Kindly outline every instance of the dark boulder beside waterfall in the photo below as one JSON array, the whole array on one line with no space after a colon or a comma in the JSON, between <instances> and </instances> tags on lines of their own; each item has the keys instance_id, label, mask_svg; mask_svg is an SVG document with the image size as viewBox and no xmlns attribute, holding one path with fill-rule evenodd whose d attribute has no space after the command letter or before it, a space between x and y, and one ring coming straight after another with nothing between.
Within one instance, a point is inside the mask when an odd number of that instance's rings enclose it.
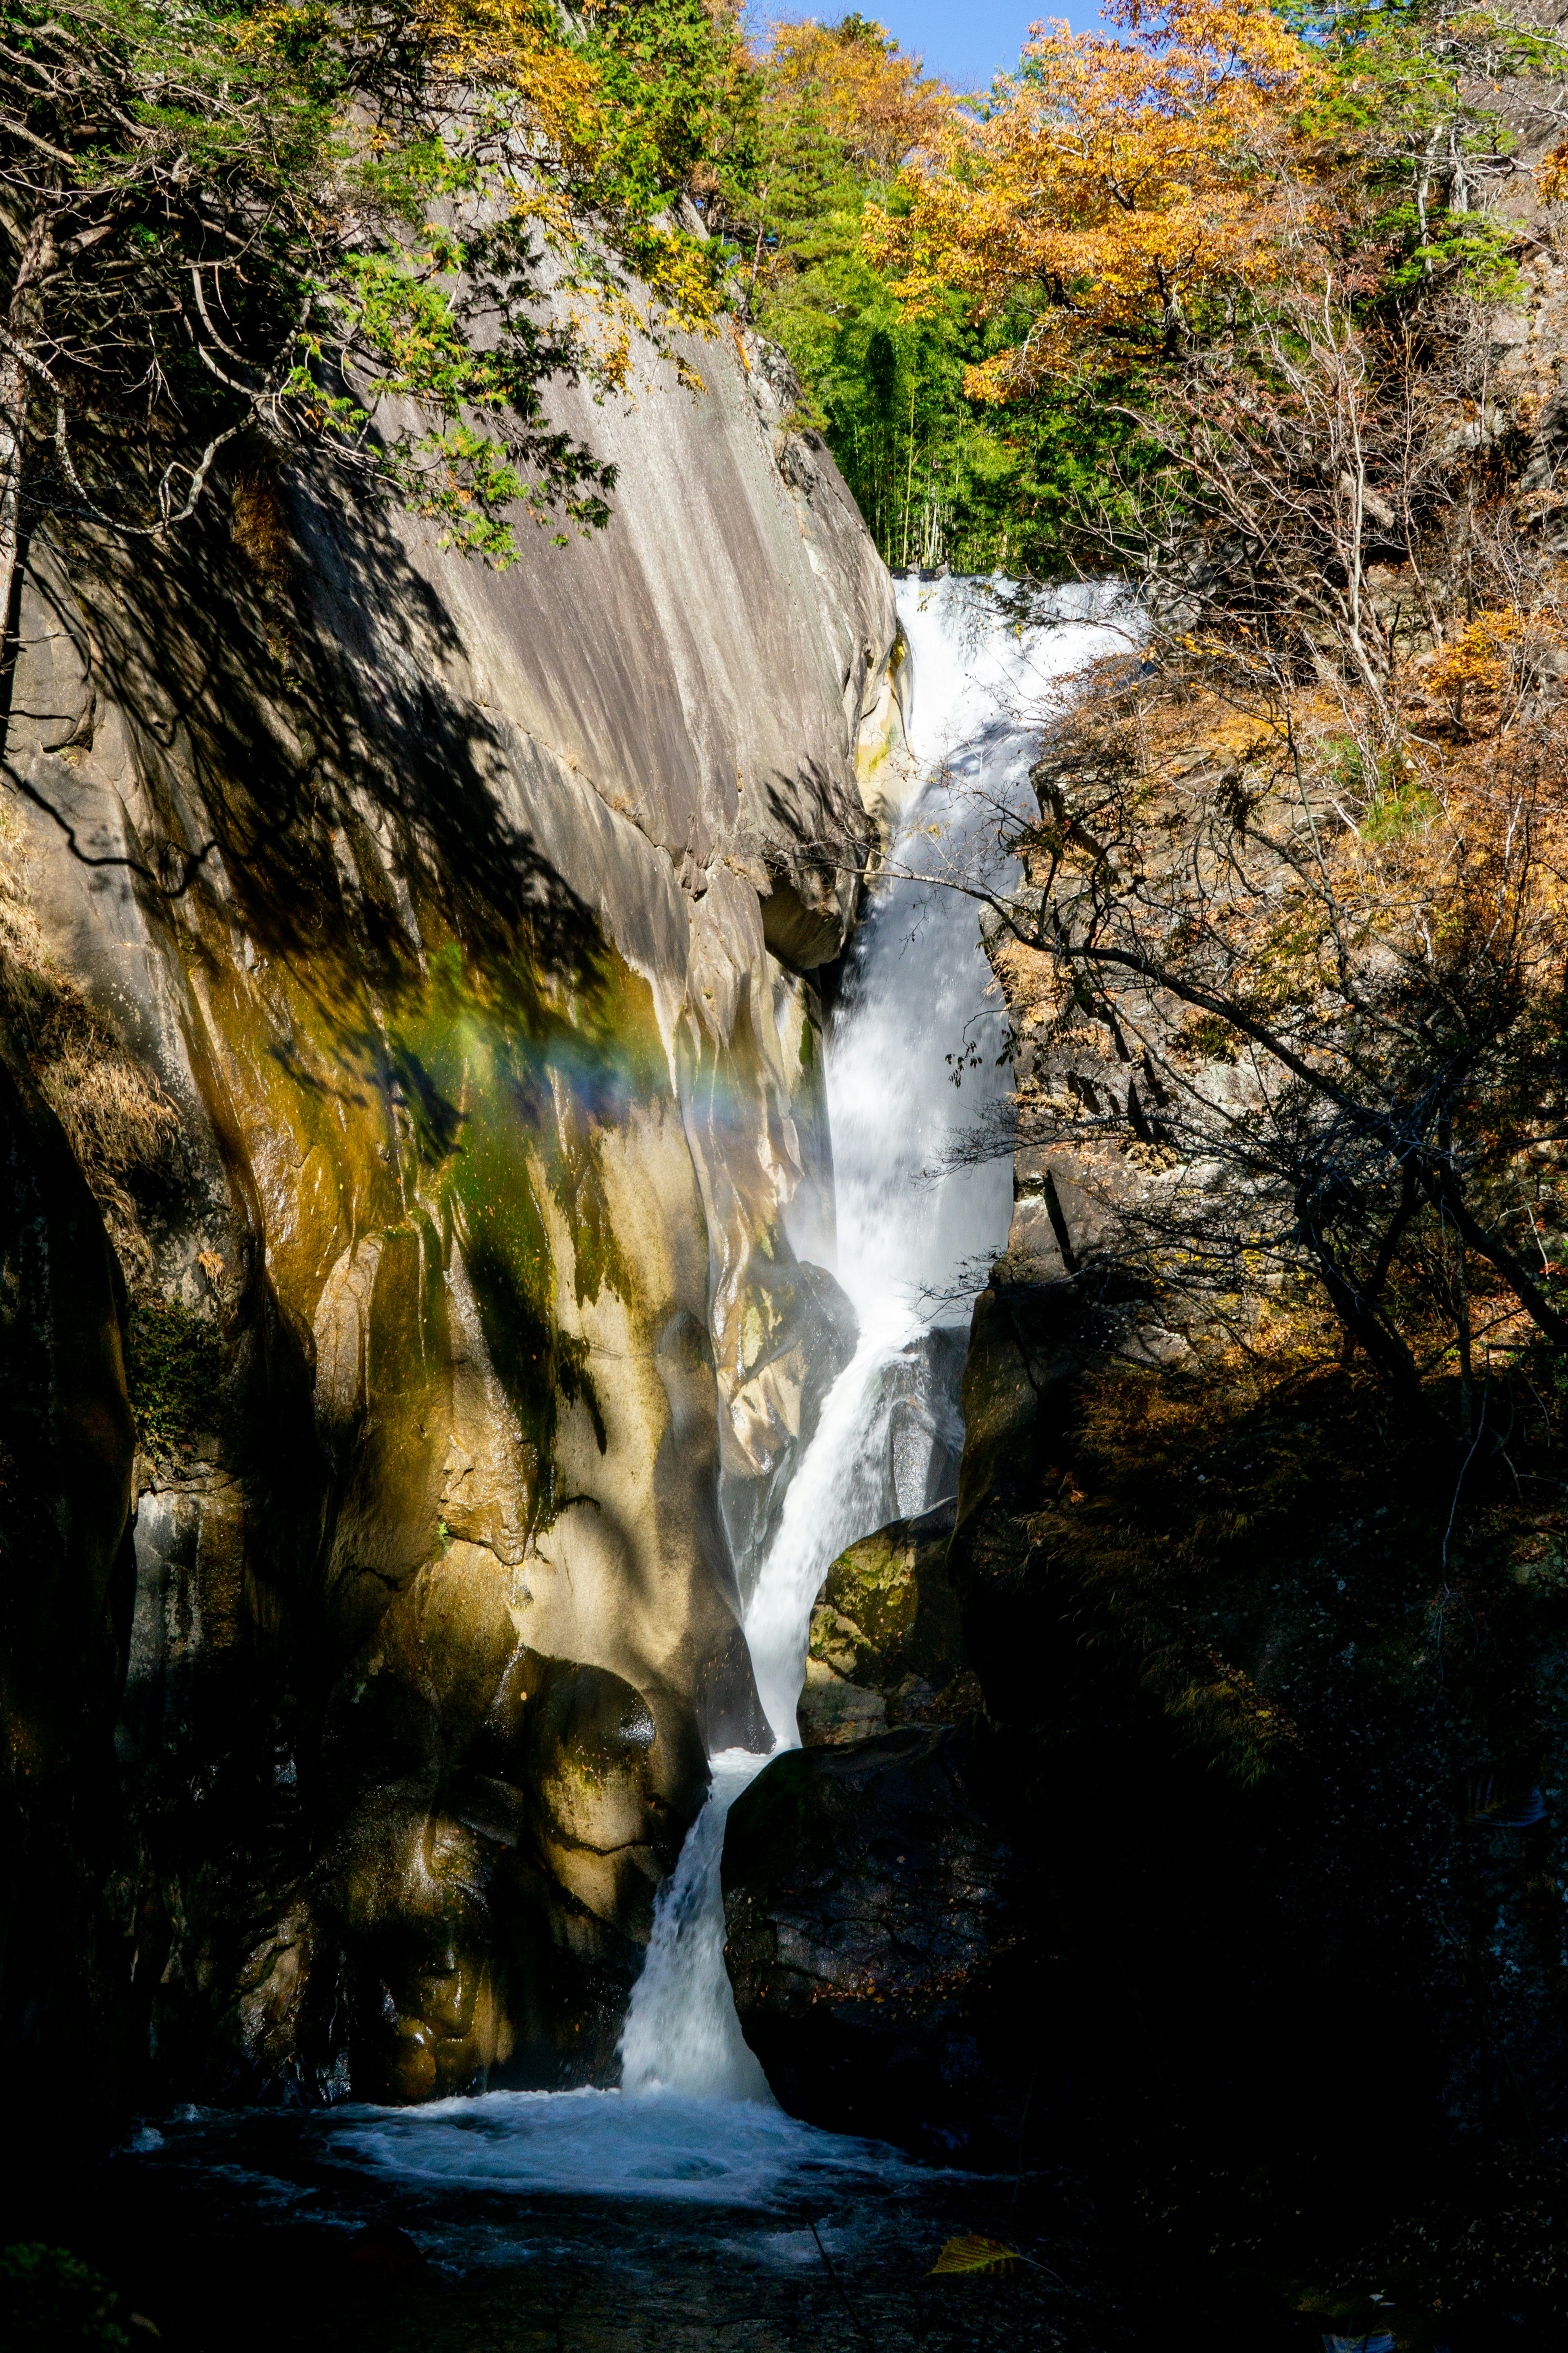
<instances>
[{"instance_id":1,"label":"dark boulder beside waterfall","mask_svg":"<svg viewBox=\"0 0 1568 2353\"><path fill-rule=\"evenodd\" d=\"M970 1728L906 1726L852 1746L791 1752L772 1762L734 1805L727 1824L722 1872L729 1968L743 2033L786 2110L827 2128L890 2138L927 2154L992 2165L1016 2163L1036 2058L1019 2041L1020 2021L1039 2013L1028 1995L1019 1864L985 1805L984 1734Z\"/></svg>"}]
</instances>

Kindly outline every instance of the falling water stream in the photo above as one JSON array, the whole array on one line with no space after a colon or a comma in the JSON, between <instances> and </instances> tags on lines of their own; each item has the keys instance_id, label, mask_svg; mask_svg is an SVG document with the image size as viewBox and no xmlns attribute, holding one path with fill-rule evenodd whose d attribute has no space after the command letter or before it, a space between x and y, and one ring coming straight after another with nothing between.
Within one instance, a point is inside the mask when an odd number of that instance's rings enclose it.
<instances>
[{"instance_id":1,"label":"falling water stream","mask_svg":"<svg viewBox=\"0 0 1568 2353\"><path fill-rule=\"evenodd\" d=\"M746 1616L745 1633L775 1749L757 1755L733 1749L712 1758L713 1790L658 1905L647 1960L632 1999L622 2047L624 2091L766 2101L766 2080L741 2034L726 1974L720 1871L724 1815L773 1752L795 1746L811 1610L831 1562L855 1540L952 1492L961 1426L956 1391L963 1349L931 1345L943 1321L968 1314L963 1278L997 1255L1008 1230L1013 1185L1005 1162L932 1177L955 1135L1006 1083L997 1062L1004 1025L980 943L976 902L949 885L984 854L977 836L998 802L1016 801L1030 756L1022 714L1038 708L1054 677L1083 661L1094 632L1082 625L1019 632L998 625L962 581L900 584L900 613L913 660L912 747L924 778L889 862L900 879L881 885L858 933L825 1052L838 1237L837 1272L855 1308L859 1336L853 1358L825 1398L815 1435L795 1472ZM962 1088L952 1083L958 1054L967 1054Z\"/></svg>"},{"instance_id":2,"label":"falling water stream","mask_svg":"<svg viewBox=\"0 0 1568 2353\"><path fill-rule=\"evenodd\" d=\"M964 829L1025 792L1035 722L1059 686L1106 638L1089 618L1019 630L1004 625L963 582L910 579L897 588L915 681L910 741L922 777L891 862L858 931L825 1047L837 1195L838 1276L859 1322L855 1355L827 1393L755 1581L745 1630L773 1748L714 1756L710 1795L658 1900L647 1962L628 2009L619 2091L499 2092L401 2109L338 2106L307 2120L321 2162L431 2192L544 2192L765 2207L794 2192L873 2176L884 2187L908 2167L893 2151L816 2130L779 2111L740 2031L724 1965L720 1868L726 1813L771 1754L794 1746L812 1606L832 1560L857 1539L952 1492L962 1430L957 1391L972 1282L1005 1242L1012 1186L1005 1162L932 1177L949 1141L1007 1085L996 1060L1005 1030L980 942L976 902L940 881L981 847ZM963 1052L963 1086L953 1087L952 1057Z\"/></svg>"},{"instance_id":3,"label":"falling water stream","mask_svg":"<svg viewBox=\"0 0 1568 2353\"><path fill-rule=\"evenodd\" d=\"M837 1276L856 1309L858 1345L826 1396L757 1577L744 1627L773 1747L714 1756L710 1795L658 1900L647 1962L628 2009L619 2093L497 2094L375 2116L341 2134L359 2160L449 2179L585 2186L644 2196L734 2200L808 2172L865 2162L858 2147L781 2116L740 2029L724 1966L720 1868L727 1811L772 1754L794 1746L812 1607L831 1562L856 1539L952 1492L962 1431L957 1393L968 1307L963 1278L1003 1247L1010 1217L1012 1178L1005 1162L933 1176L948 1144L1007 1082L997 1064L1004 1023L981 945L976 902L943 883L984 850L976 832L1024 790L1036 721L1059 680L1105 640L1089 620L1020 630L1002 624L964 582L908 580L898 590L915 685L910 740L922 777L883 881L857 934L825 1054L837 1216ZM953 1057L967 1053L963 1088L953 1086Z\"/></svg>"}]
</instances>

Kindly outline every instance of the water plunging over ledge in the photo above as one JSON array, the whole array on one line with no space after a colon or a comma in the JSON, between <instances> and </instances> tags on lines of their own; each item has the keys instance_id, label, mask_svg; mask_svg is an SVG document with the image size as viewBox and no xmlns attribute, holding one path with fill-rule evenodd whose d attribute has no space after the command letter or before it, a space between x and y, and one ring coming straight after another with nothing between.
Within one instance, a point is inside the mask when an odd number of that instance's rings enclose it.
<instances>
[{"instance_id":1,"label":"water plunging over ledge","mask_svg":"<svg viewBox=\"0 0 1568 2353\"><path fill-rule=\"evenodd\" d=\"M778 1749L798 1746L795 1710L804 1679L811 1610L831 1563L854 1541L952 1493L963 1433L957 1388L963 1348L931 1345L942 1325L968 1322L963 1279L1005 1246L1013 1187L1006 1163L931 1178L950 1140L1007 1086L997 1062L1004 1022L980 943L976 902L933 881L900 879L881 885L857 934L825 1053L839 1246L837 1271L856 1309L859 1335L854 1357L826 1397L816 1433L794 1475L744 1621L760 1696ZM1033 739L1026 720L1106 637L1086 622L1026 630L1001 626L963 581L906 580L897 594L915 679L910 743L926 778L889 862L907 877L951 872L965 828L1024 790ZM721 1872L724 1816L768 1757L732 1750L713 1758L713 1790L658 1903L647 1959L633 1995L622 2044L623 2092L768 2101L766 2080L741 2034L724 1967ZM962 1090L952 1084L953 1057L975 1050Z\"/></svg>"},{"instance_id":2,"label":"water plunging over ledge","mask_svg":"<svg viewBox=\"0 0 1568 2353\"><path fill-rule=\"evenodd\" d=\"M831 1562L851 1543L953 1491L962 1431L957 1388L969 1314L963 1279L1004 1247L1011 1211L1011 1171L1005 1163L931 1180L945 1144L1007 1085L996 1063L1004 1024L980 942L976 902L928 880L949 867L973 795L994 806L1024 794L1037 720L1058 681L1109 641L1087 620L1020 630L1002 625L962 580L898 585L899 611L913 656L912 747L926 779L892 860L907 877L879 885L857 934L824 1054L837 1198L837 1274L858 1316L858 1346L824 1401L816 1430L795 1472L752 1595L744 1628L774 1748L714 1756L711 1792L658 1901L647 1958L627 2010L620 2091L485 2094L398 2110L352 2105L317 2112L301 2126L320 2164L437 2193L545 2192L766 2207L830 2182L890 2185L912 2168L890 2150L820 2131L781 2114L741 2032L724 1966L720 1865L727 1810L772 1755L795 1746L811 1609ZM950 1059L972 1044L977 1052L956 1091Z\"/></svg>"}]
</instances>

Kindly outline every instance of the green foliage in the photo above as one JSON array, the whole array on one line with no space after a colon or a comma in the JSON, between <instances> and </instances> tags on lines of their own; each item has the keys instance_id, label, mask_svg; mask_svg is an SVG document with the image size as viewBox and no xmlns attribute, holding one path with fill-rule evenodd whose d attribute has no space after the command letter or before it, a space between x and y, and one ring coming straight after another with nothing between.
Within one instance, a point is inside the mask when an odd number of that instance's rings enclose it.
<instances>
[{"instance_id":1,"label":"green foliage","mask_svg":"<svg viewBox=\"0 0 1568 2353\"><path fill-rule=\"evenodd\" d=\"M1008 414L965 397L964 370L1012 337L1010 319L973 323L957 298L916 318L907 316L864 248L868 206L900 202L893 177L903 151L836 114L830 86L816 93L808 83L791 106L762 106L745 176L731 171L721 205L733 267L763 330L784 348L805 390L805 419L822 429L885 560L895 566L950 565L962 571L1058 569L1062 533L1085 492L1111 497L1110 461L1131 436L1110 412L1109 386ZM826 28L841 45L865 47L894 67L906 63L880 27L851 16Z\"/></svg>"},{"instance_id":2,"label":"green foliage","mask_svg":"<svg viewBox=\"0 0 1568 2353\"><path fill-rule=\"evenodd\" d=\"M0 2249L0 2336L10 2353L126 2353L132 2339L118 2317L120 2300L98 2274L67 2250L26 2242Z\"/></svg>"},{"instance_id":3,"label":"green foliage","mask_svg":"<svg viewBox=\"0 0 1568 2353\"><path fill-rule=\"evenodd\" d=\"M221 1339L214 1318L173 1301L147 1295L134 1301L131 1315L126 1364L128 1391L141 1446L153 1454L188 1450L215 1428L224 1364Z\"/></svg>"},{"instance_id":4,"label":"green foliage","mask_svg":"<svg viewBox=\"0 0 1568 2353\"><path fill-rule=\"evenodd\" d=\"M1437 813L1437 803L1418 775L1407 753L1398 750L1373 753L1354 736L1345 735L1324 739L1317 747L1332 790L1362 808L1359 827L1363 837L1380 844L1419 830Z\"/></svg>"},{"instance_id":5,"label":"green foliage","mask_svg":"<svg viewBox=\"0 0 1568 2353\"><path fill-rule=\"evenodd\" d=\"M1438 207L1423 223L1415 204L1405 204L1382 216L1375 227L1397 249L1384 279L1384 289L1394 297L1415 295L1436 275L1457 280L1481 301L1504 301L1519 296L1524 283L1510 248L1518 237L1515 225L1477 213L1455 214Z\"/></svg>"},{"instance_id":6,"label":"green foliage","mask_svg":"<svg viewBox=\"0 0 1568 2353\"><path fill-rule=\"evenodd\" d=\"M16 245L40 258L13 290L6 332L18 363L28 508L67 505L121 531L157 533L191 512L219 449L243 429L281 445L328 438L360 472L440 525L445 544L505 564L521 514L563 535L605 523L615 470L546 420L542 394L556 376L614 390L626 381L634 334L641 330L690 377L671 330L710 328L719 301L721 250L672 223L668 200L723 138L740 55L735 27L711 24L697 0L620 0L573 32L531 0L436 0L412 13L383 0L238 7L209 0L16 0L0 67L0 145ZM562 301L545 300L546 253Z\"/></svg>"},{"instance_id":7,"label":"green foliage","mask_svg":"<svg viewBox=\"0 0 1568 2353\"><path fill-rule=\"evenodd\" d=\"M713 188L728 181L743 185L756 161L758 85L735 17L705 7L700 0L609 0L588 16L584 48L601 80L615 127L606 171L619 178L622 208L637 202L647 208L675 188Z\"/></svg>"},{"instance_id":8,"label":"green foliage","mask_svg":"<svg viewBox=\"0 0 1568 2353\"><path fill-rule=\"evenodd\" d=\"M1302 128L1319 142L1325 167L1342 174L1356 195L1346 218L1360 216L1355 248L1345 256L1349 280L1365 300L1406 307L1436 281L1455 282L1483 302L1513 299L1522 283L1508 249L1517 231L1477 206L1478 182L1470 160L1506 157L1515 142L1497 111L1482 101L1506 79L1524 73L1562 70L1565 52L1559 37L1521 26L1493 8L1477 8L1448 15L1430 6L1394 5L1306 11L1301 30L1332 59L1332 70L1306 113Z\"/></svg>"},{"instance_id":9,"label":"green foliage","mask_svg":"<svg viewBox=\"0 0 1568 2353\"><path fill-rule=\"evenodd\" d=\"M1236 1061L1240 1049L1235 1029L1216 1014L1191 1015L1182 1026L1181 1041L1184 1049L1207 1060Z\"/></svg>"},{"instance_id":10,"label":"green foliage","mask_svg":"<svg viewBox=\"0 0 1568 2353\"><path fill-rule=\"evenodd\" d=\"M1384 842L1422 830L1437 812L1437 802L1416 777L1402 773L1383 781L1363 823L1362 832L1373 842Z\"/></svg>"}]
</instances>

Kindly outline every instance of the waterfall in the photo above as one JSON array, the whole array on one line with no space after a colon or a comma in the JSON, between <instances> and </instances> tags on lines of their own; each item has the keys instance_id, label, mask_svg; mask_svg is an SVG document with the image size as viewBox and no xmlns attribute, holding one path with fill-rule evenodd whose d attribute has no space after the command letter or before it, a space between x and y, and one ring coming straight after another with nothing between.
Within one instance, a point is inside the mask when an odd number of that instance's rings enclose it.
<instances>
[{"instance_id":1,"label":"waterfall","mask_svg":"<svg viewBox=\"0 0 1568 2353\"><path fill-rule=\"evenodd\" d=\"M711 2098L767 2101L771 2096L760 2064L742 2038L723 1960L724 1927L720 1873L725 1820L731 1806L766 1760L766 1756L731 1749L711 1758L712 1779L707 1802L683 1845L675 1871L658 1895L647 1962L635 1987L622 2039L623 2090L634 2094L659 2091Z\"/></svg>"},{"instance_id":2,"label":"waterfall","mask_svg":"<svg viewBox=\"0 0 1568 2353\"><path fill-rule=\"evenodd\" d=\"M720 1866L727 1810L771 1755L794 1746L812 1607L832 1561L857 1539L951 1493L960 1427L956 1385L963 1346L942 1346L941 1334L968 1311L951 1296L968 1268L994 1257L1005 1244L1011 1211L1012 1173L1005 1162L932 1178L945 1144L1008 1083L996 1064L1005 1025L980 941L976 903L941 881L978 848L977 833L1025 791L1033 730L1057 681L1108 642L1089 616L1043 628L1009 628L961 580L899 583L899 612L911 652L915 691L911 746L926 778L889 862L901 878L878 886L851 947L845 984L825 1042L841 1280L859 1319L857 1352L825 1398L816 1433L794 1474L744 1625L761 1698L776 1744L767 1755L731 1750L713 1759L713 1789L658 1902L647 1962L633 1995L622 2043L624 2091L766 2101L763 2072L741 2036L724 1967ZM953 1086L952 1057L965 1053L963 1087Z\"/></svg>"},{"instance_id":3,"label":"waterfall","mask_svg":"<svg viewBox=\"0 0 1568 2353\"><path fill-rule=\"evenodd\" d=\"M873 891L853 944L825 1052L837 1178L839 1276L860 1318L858 1349L826 1398L816 1430L797 1467L752 1596L745 1630L776 1753L798 1743L795 1717L813 1602L833 1558L854 1540L952 1492L962 1438L958 1388L967 1327L966 1279L1003 1247L1010 1217L1011 1176L1005 1164L931 1179L946 1143L1007 1085L996 1064L1004 1032L973 902L941 885L994 832L998 809L1022 803L1037 718L1061 693L1060 679L1108 641L1090 602L1048 626L1014 630L963 583L910 581L898 589L918 695L910 736L924 781L884 880ZM882 2146L823 2132L780 2111L741 2032L724 1966L720 1870L726 1813L768 1756L729 1750L711 1758L711 1791L656 1904L652 1937L623 2032L620 2090L497 2091L401 2108L333 2105L305 2122L318 2159L442 2192L458 2188L765 2206L787 2196L863 2200L896 2177L904 2161ZM951 1057L963 1053L963 1088L953 1088ZM193 2135L213 2128L191 2111Z\"/></svg>"}]
</instances>

